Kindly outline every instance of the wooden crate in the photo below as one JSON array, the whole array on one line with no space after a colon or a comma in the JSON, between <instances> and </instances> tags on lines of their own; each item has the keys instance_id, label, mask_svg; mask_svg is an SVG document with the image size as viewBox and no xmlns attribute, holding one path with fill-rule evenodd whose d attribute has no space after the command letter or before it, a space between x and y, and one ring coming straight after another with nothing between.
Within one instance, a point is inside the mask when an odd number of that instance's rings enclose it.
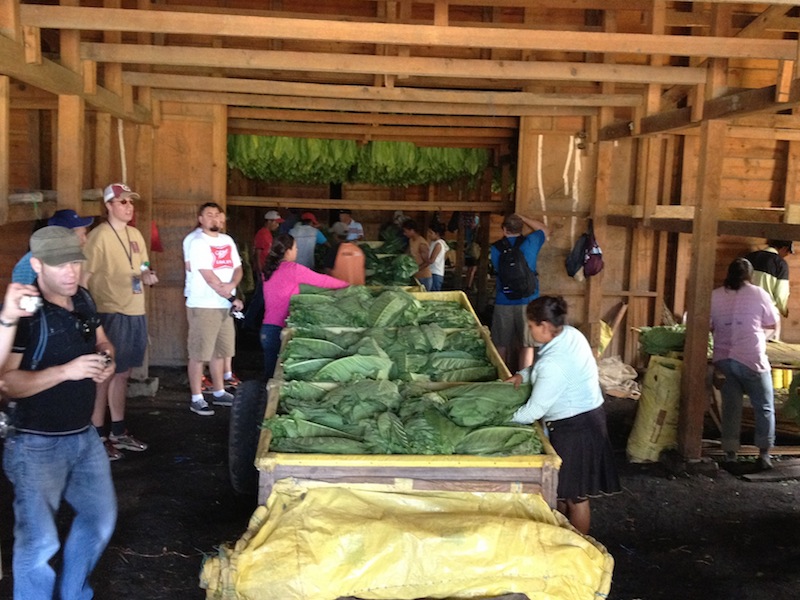
<instances>
[{"instance_id":1,"label":"wooden crate","mask_svg":"<svg viewBox=\"0 0 800 600\"><path fill-rule=\"evenodd\" d=\"M275 482L286 477L336 483L369 483L404 490L431 490L540 493L551 507L555 508L558 477L561 460L543 433L540 425L536 422L535 427L545 449L545 454L528 456L488 457L465 455L343 455L282 453L270 452L271 433L268 429L261 432L255 463L259 473L259 503L264 503L269 495ZM276 415L282 381L273 379L268 383L268 401L265 417ZM454 385L441 383L433 386ZM337 384L326 384L333 387Z\"/></svg>"}]
</instances>

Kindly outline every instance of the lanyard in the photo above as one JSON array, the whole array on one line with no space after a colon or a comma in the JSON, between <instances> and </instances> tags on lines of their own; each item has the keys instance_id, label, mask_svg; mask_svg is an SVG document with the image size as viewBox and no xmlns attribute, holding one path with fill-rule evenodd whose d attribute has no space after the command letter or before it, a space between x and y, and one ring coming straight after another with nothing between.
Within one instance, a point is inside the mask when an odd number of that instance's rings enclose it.
<instances>
[{"instance_id":1,"label":"lanyard","mask_svg":"<svg viewBox=\"0 0 800 600\"><path fill-rule=\"evenodd\" d=\"M131 247L128 229L126 224L125 229L126 236L128 243L127 248L125 245L116 229L109 223L107 223L114 233L122 246L126 256L127 257L132 271L134 271L132 260L132 253Z\"/></svg>"}]
</instances>

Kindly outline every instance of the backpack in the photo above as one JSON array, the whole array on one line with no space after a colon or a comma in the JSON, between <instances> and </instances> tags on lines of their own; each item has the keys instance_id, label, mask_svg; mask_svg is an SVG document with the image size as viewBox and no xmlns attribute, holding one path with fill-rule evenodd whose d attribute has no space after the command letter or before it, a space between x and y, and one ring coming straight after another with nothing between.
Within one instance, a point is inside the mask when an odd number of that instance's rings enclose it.
<instances>
[{"instance_id":1,"label":"backpack","mask_svg":"<svg viewBox=\"0 0 800 600\"><path fill-rule=\"evenodd\" d=\"M595 275L602 271L604 264L602 255L602 251L594 235L592 223L590 219L587 231L578 238L575 244L565 260L565 265L567 273L570 277L577 277L582 270L583 275L587 277Z\"/></svg>"},{"instance_id":2,"label":"backpack","mask_svg":"<svg viewBox=\"0 0 800 600\"><path fill-rule=\"evenodd\" d=\"M506 237L492 244L499 252L497 275L502 286L502 291L509 300L518 300L535 294L538 290L538 274L531 269L520 247L526 237L521 235L515 239L513 246Z\"/></svg>"}]
</instances>

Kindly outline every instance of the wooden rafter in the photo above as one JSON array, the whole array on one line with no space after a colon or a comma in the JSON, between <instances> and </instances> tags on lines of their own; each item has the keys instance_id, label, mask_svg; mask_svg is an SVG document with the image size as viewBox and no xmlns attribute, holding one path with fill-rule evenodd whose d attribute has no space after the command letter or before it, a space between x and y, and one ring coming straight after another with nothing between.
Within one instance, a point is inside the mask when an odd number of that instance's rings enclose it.
<instances>
[{"instance_id":1,"label":"wooden rafter","mask_svg":"<svg viewBox=\"0 0 800 600\"><path fill-rule=\"evenodd\" d=\"M86 93L82 76L48 59L43 59L40 65L26 63L24 46L0 34L0 73L58 95L68 94L78 96L94 107L126 120L143 123L150 121L151 117L149 110L138 104L130 109L125 107L123 99L102 87L98 86L93 93Z\"/></svg>"},{"instance_id":2,"label":"wooden rafter","mask_svg":"<svg viewBox=\"0 0 800 600\"><path fill-rule=\"evenodd\" d=\"M590 116L596 113L596 109L589 107L574 107L558 105L537 107L519 106L498 106L471 104L451 104L444 102L377 101L357 103L343 99L299 98L280 96L175 90L153 90L153 99L187 102L193 102L234 106L341 111L391 113L411 115L465 115L510 116L528 115L543 116Z\"/></svg>"},{"instance_id":3,"label":"wooden rafter","mask_svg":"<svg viewBox=\"0 0 800 600\"><path fill-rule=\"evenodd\" d=\"M79 7L32 5L21 5L21 17L24 25L36 27L104 31L118 31L204 35L222 37L280 39L437 47L488 48L496 49L618 53L631 55L674 54L677 46L680 56L740 58L794 59L796 53L795 44L791 40L769 39L736 39L728 37L659 35L630 33L607 33L583 31L549 31L507 27L501 28L422 25L399 23L377 23L218 14Z\"/></svg>"},{"instance_id":4,"label":"wooden rafter","mask_svg":"<svg viewBox=\"0 0 800 600\"><path fill-rule=\"evenodd\" d=\"M598 107L603 106L636 107L642 102L639 94L604 94L505 92L500 91L446 90L399 87L390 88L374 86L340 85L287 82L283 81L150 73L124 71L122 80L131 85L163 89L229 92L245 94L368 101L415 102L430 102L456 104L469 104L487 107L517 106L542 107L560 106L567 107Z\"/></svg>"},{"instance_id":5,"label":"wooden rafter","mask_svg":"<svg viewBox=\"0 0 800 600\"><path fill-rule=\"evenodd\" d=\"M208 48L119 44L85 43L81 43L81 59L99 62L234 69L255 69L298 72L373 74L388 73L426 78L449 78L492 80L586 82L607 81L620 83L701 84L705 82L706 73L704 69L677 67L653 67L637 65L611 65L564 62L532 62L524 61L360 55L346 54L281 51L260 51L226 48Z\"/></svg>"}]
</instances>

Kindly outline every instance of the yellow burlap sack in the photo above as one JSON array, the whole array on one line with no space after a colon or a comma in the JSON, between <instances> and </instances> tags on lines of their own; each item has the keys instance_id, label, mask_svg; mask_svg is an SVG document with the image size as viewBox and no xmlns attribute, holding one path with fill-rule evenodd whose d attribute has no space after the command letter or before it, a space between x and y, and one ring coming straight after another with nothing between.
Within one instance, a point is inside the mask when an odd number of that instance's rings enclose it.
<instances>
[{"instance_id":1,"label":"yellow burlap sack","mask_svg":"<svg viewBox=\"0 0 800 600\"><path fill-rule=\"evenodd\" d=\"M233 547L223 546L218 555L204 561L200 586L207 589L207 599L232 600L330 600L351 596L365 599L478 598L525 592L531 600L593 600L608 595L614 560L600 543L575 531L560 514L550 509L539 494L415 491L391 491L366 484L340 485L285 479L276 483L266 505L256 510L246 533Z\"/></svg>"},{"instance_id":2,"label":"yellow burlap sack","mask_svg":"<svg viewBox=\"0 0 800 600\"><path fill-rule=\"evenodd\" d=\"M658 462L661 451L677 446L677 429L679 413L682 360L654 355L650 359L644 378L633 427L627 443L627 457L632 462Z\"/></svg>"}]
</instances>

